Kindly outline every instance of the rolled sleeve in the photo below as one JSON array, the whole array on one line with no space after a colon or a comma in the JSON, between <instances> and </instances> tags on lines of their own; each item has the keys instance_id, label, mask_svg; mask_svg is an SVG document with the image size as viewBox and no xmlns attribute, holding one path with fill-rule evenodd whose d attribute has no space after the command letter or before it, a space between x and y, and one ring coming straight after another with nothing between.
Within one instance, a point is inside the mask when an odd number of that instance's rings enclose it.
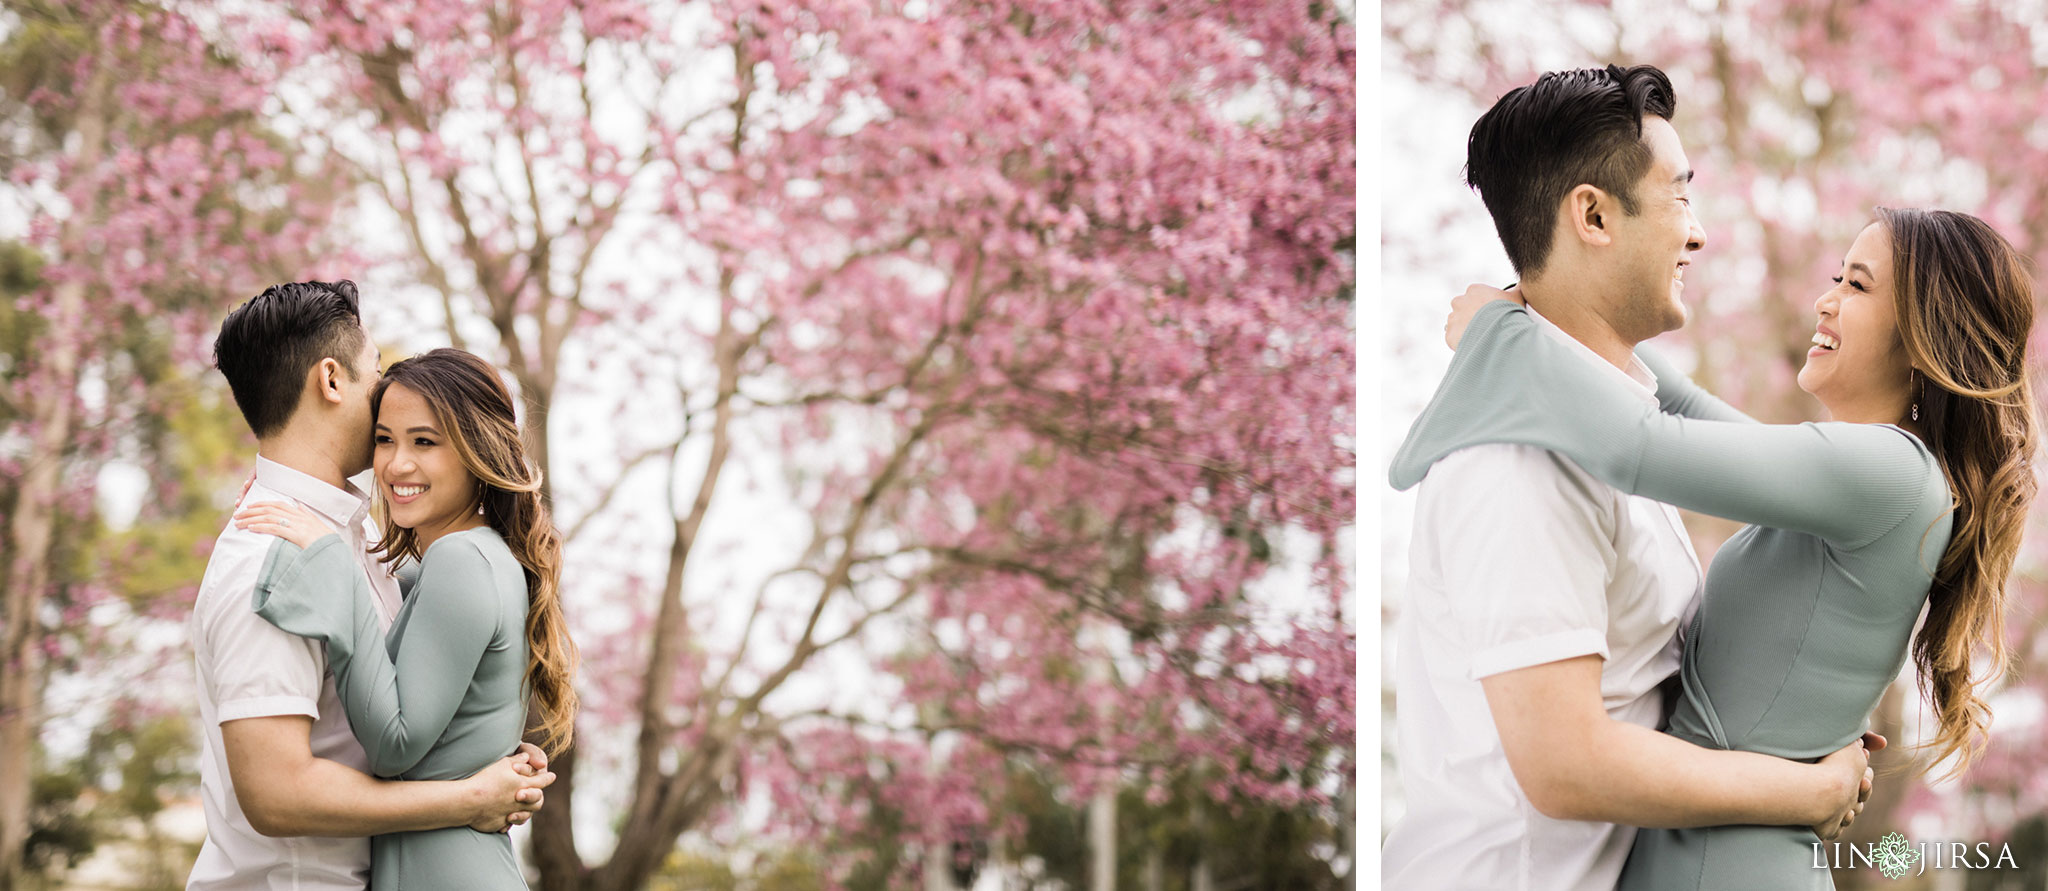
<instances>
[{"instance_id":1,"label":"rolled sleeve","mask_svg":"<svg viewBox=\"0 0 2048 891\"><path fill-rule=\"evenodd\" d=\"M1467 678L1473 679L1585 655L1609 656L1607 587L1616 569L1613 495L1567 459L1530 446L1492 445L1465 449L1442 460L1424 482L1417 508L1422 521L1434 524L1447 610L1464 645Z\"/></svg>"},{"instance_id":2,"label":"rolled sleeve","mask_svg":"<svg viewBox=\"0 0 2048 891\"><path fill-rule=\"evenodd\" d=\"M209 670L204 672L220 722L257 717L302 715L318 719L327 656L318 643L278 629L253 612L250 588L235 586L206 593L196 606L210 659ZM246 574L253 585L254 572Z\"/></svg>"}]
</instances>

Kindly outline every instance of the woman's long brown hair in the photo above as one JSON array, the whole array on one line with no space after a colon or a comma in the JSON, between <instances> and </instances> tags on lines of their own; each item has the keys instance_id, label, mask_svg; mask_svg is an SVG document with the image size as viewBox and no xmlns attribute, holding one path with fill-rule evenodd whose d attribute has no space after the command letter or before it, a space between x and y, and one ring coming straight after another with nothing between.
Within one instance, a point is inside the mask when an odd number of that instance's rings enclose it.
<instances>
[{"instance_id":1,"label":"woman's long brown hair","mask_svg":"<svg viewBox=\"0 0 2048 891\"><path fill-rule=\"evenodd\" d=\"M1961 772L1981 753L1988 739L1990 713L1979 687L2002 678L2010 665L2003 632L2007 581L2016 560L2027 512L2038 488L2030 463L2038 447L2036 405L2028 378L2028 343L2034 316L2034 285L2024 259L2002 236L1976 217L1956 212L1877 208L1878 219L1891 237L1898 329L1916 377L1910 397L1918 407L1920 436L1944 471L1954 499L1951 539L1936 569L1925 619L1911 647L1921 690L1933 702L1940 728L1928 745L1936 762L1955 756L1948 776Z\"/></svg>"},{"instance_id":2,"label":"woman's long brown hair","mask_svg":"<svg viewBox=\"0 0 2048 891\"><path fill-rule=\"evenodd\" d=\"M478 480L478 502L469 509L480 508L488 524L498 532L524 570L530 600L525 633L530 651L524 681L537 715L538 744L552 756L572 743L578 699L571 683L579 655L568 632L559 597L561 538L541 498L542 475L526 458L510 392L492 365L463 350L442 348L392 364L372 392L373 416L389 387L399 385L423 397L467 470ZM419 540L413 529L393 527L387 509L380 507L379 520L385 534L378 548L387 564L402 558L421 559Z\"/></svg>"}]
</instances>

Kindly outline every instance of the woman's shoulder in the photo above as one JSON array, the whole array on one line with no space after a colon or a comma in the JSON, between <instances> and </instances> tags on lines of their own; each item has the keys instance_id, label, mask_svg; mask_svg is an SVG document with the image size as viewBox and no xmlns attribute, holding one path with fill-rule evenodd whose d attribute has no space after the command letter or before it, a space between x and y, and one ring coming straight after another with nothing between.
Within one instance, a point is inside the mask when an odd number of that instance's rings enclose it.
<instances>
[{"instance_id":1,"label":"woman's shoulder","mask_svg":"<svg viewBox=\"0 0 2048 891\"><path fill-rule=\"evenodd\" d=\"M1898 424L1833 421L1806 421L1800 425L1817 429L1829 440L1846 449L1840 453L1845 457L1872 464L1874 469L1888 473L1915 472L1930 473L1938 479L1941 475L1939 461L1921 438L1913 432Z\"/></svg>"},{"instance_id":2,"label":"woman's shoulder","mask_svg":"<svg viewBox=\"0 0 2048 891\"><path fill-rule=\"evenodd\" d=\"M518 563L504 538L488 524L443 535L429 546L419 559L422 568L446 562L480 562L490 564L508 564L517 568Z\"/></svg>"},{"instance_id":3,"label":"woman's shoulder","mask_svg":"<svg viewBox=\"0 0 2048 891\"><path fill-rule=\"evenodd\" d=\"M1901 463L1920 470L1927 484L1925 488L1936 489L1945 494L1948 489L1945 475L1938 459L1922 439L1914 432L1902 426L1893 424L1875 424L1870 426L1893 433L1897 439L1887 441L1895 443L1902 440L1906 445L1900 449Z\"/></svg>"},{"instance_id":4,"label":"woman's shoulder","mask_svg":"<svg viewBox=\"0 0 2048 891\"><path fill-rule=\"evenodd\" d=\"M487 525L440 536L421 557L421 579L468 609L497 614L507 622L515 620L527 602L528 594L524 570L500 534Z\"/></svg>"},{"instance_id":5,"label":"woman's shoulder","mask_svg":"<svg viewBox=\"0 0 2048 891\"><path fill-rule=\"evenodd\" d=\"M1914 502L1900 528L1916 525L1911 520L1916 517L1923 521L1944 515L1952 508L1954 500L1947 476L1939 460L1923 440L1911 430L1896 424L1851 424L1843 426L1864 428L1865 433L1881 451L1879 470L1882 475L1911 483L1898 494Z\"/></svg>"}]
</instances>

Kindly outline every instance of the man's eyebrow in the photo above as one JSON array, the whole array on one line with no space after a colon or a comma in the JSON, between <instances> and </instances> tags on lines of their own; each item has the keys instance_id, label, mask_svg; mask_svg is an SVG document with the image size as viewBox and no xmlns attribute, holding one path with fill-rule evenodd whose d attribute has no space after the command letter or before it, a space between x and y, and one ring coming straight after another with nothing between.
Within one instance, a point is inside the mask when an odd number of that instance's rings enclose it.
<instances>
[{"instance_id":1,"label":"man's eyebrow","mask_svg":"<svg viewBox=\"0 0 2048 891\"><path fill-rule=\"evenodd\" d=\"M1683 184L1690 183L1693 179L1695 175L1695 170L1688 169L1675 176L1672 181L1675 184Z\"/></svg>"}]
</instances>

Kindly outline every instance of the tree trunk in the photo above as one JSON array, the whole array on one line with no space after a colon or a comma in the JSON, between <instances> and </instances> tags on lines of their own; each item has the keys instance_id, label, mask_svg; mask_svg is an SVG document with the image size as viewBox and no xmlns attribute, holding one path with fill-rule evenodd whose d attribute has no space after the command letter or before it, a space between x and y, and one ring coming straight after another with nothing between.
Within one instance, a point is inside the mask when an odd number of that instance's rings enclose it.
<instances>
[{"instance_id":1,"label":"tree trunk","mask_svg":"<svg viewBox=\"0 0 2048 891\"><path fill-rule=\"evenodd\" d=\"M22 477L8 531L10 560L4 590L4 625L0 625L0 891L16 888L23 873L23 846L27 837L43 671L38 615L42 597L50 581L50 563L63 452L75 421L71 410L80 352L75 333L82 325L84 284L72 281L57 288L52 327L57 333L44 356L46 373L55 384L41 389L30 411L33 442L31 458Z\"/></svg>"},{"instance_id":2,"label":"tree trunk","mask_svg":"<svg viewBox=\"0 0 2048 891\"><path fill-rule=\"evenodd\" d=\"M85 285L72 280L57 287L49 325L55 336L48 338L42 368L50 385L38 389L29 410L32 445L8 528L6 583L0 590L0 891L12 891L21 885L40 711L42 672L38 615L41 598L50 580L50 550L53 539L62 457L77 422L72 412L82 348ZM112 84L112 66L100 66L84 90L76 125L80 148L75 170L93 171L100 165L106 138L105 101ZM90 224L101 209L96 205L82 208L63 225L62 243L77 244L76 231Z\"/></svg>"},{"instance_id":3,"label":"tree trunk","mask_svg":"<svg viewBox=\"0 0 2048 891\"><path fill-rule=\"evenodd\" d=\"M1090 891L1116 891L1116 792L1113 786L1097 792L1090 804L1089 817Z\"/></svg>"},{"instance_id":4,"label":"tree trunk","mask_svg":"<svg viewBox=\"0 0 2048 891\"><path fill-rule=\"evenodd\" d=\"M590 872L576 851L573 828L572 813L576 751L573 747L554 757L549 768L557 774L557 780L546 792L545 806L536 815L532 823L530 856L540 876L539 887L545 891L586 891L590 885Z\"/></svg>"},{"instance_id":5,"label":"tree trunk","mask_svg":"<svg viewBox=\"0 0 2048 891\"><path fill-rule=\"evenodd\" d=\"M1198 849L1195 862L1192 867L1190 881L1190 891L1215 891L1215 886L1205 854L1207 847L1207 832L1206 809L1199 800L1195 804L1194 825L1197 838L1203 842Z\"/></svg>"},{"instance_id":6,"label":"tree trunk","mask_svg":"<svg viewBox=\"0 0 2048 891\"><path fill-rule=\"evenodd\" d=\"M956 891L950 869L950 852L946 844L928 843L925 847L922 868L923 879L922 884L923 891Z\"/></svg>"},{"instance_id":7,"label":"tree trunk","mask_svg":"<svg viewBox=\"0 0 2048 891\"><path fill-rule=\"evenodd\" d=\"M1355 885L1353 878L1357 868L1355 811L1356 805L1356 781L1347 777L1343 784L1343 790L1338 802L1337 827L1337 839L1344 866L1336 877L1341 885Z\"/></svg>"},{"instance_id":8,"label":"tree trunk","mask_svg":"<svg viewBox=\"0 0 2048 891\"><path fill-rule=\"evenodd\" d=\"M1091 801L1088 814L1089 829L1090 891L1115 891L1117 874L1116 839L1117 801L1117 786L1111 783L1098 790ZM1083 625L1082 634L1083 645L1095 650L1090 656L1088 671L1090 680L1099 684L1109 683L1115 674L1107 651L1107 636L1091 622Z\"/></svg>"}]
</instances>

